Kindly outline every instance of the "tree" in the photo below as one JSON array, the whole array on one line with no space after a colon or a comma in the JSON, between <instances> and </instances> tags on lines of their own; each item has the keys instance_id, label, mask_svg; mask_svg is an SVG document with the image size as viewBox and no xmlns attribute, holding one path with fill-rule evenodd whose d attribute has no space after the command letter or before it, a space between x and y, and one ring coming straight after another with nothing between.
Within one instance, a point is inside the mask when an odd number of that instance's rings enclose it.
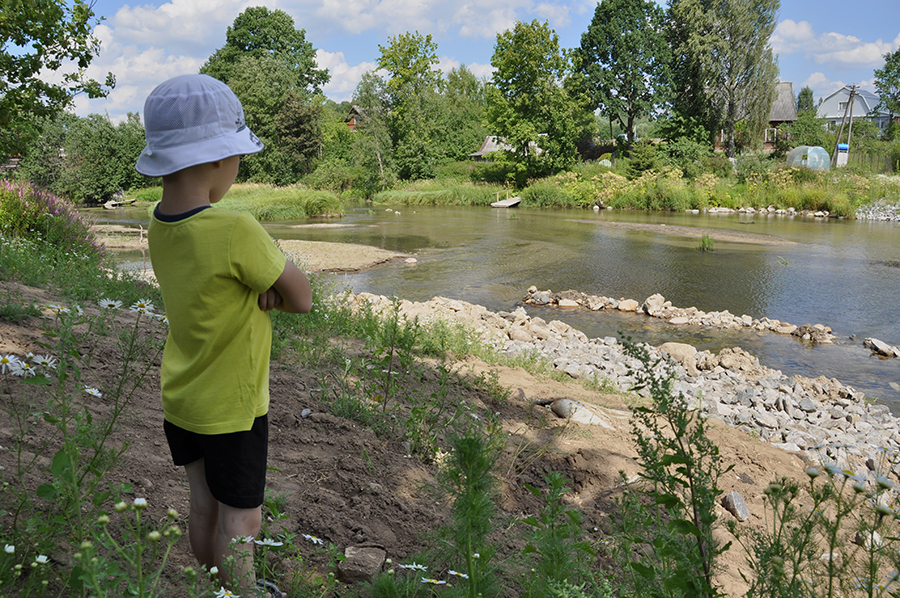
<instances>
[{"instance_id":1,"label":"tree","mask_svg":"<svg viewBox=\"0 0 900 598\"><path fill-rule=\"evenodd\" d=\"M484 124L485 110L485 83L477 78L464 64L447 73L442 86L442 92L434 109L432 122L435 132L435 142L439 158L445 161L465 160L469 154L477 150L489 132Z\"/></svg>"},{"instance_id":2,"label":"tree","mask_svg":"<svg viewBox=\"0 0 900 598\"><path fill-rule=\"evenodd\" d=\"M113 74L108 72L104 85L87 77L85 71L99 50L100 42L93 34L93 28L99 22L92 9L93 3L88 4L83 0L73 0L71 6L64 0L44 0L40 2L20 0L0 0L0 156L18 154L40 125L39 119L57 114L69 105L75 94L84 93L93 98L105 96L116 83ZM51 83L41 77L42 72L57 71L71 62L77 70L62 75L60 83Z\"/></svg>"},{"instance_id":3,"label":"tree","mask_svg":"<svg viewBox=\"0 0 900 598\"><path fill-rule=\"evenodd\" d=\"M775 27L781 0L712 0L711 7L712 21L716 26L711 53L705 57L704 65L713 105L726 134L726 151L729 158L735 157L735 125L742 120L747 123L747 131L752 136L758 136L765 126L775 98L778 67L769 41Z\"/></svg>"},{"instance_id":4,"label":"tree","mask_svg":"<svg viewBox=\"0 0 900 598\"><path fill-rule=\"evenodd\" d=\"M390 139L388 117L388 94L385 79L374 73L368 72L363 75L354 92L352 104L359 108L361 114L354 138L353 149L353 160L363 167L369 175L367 186L372 190L383 190L391 184L395 177L393 170L393 148Z\"/></svg>"},{"instance_id":5,"label":"tree","mask_svg":"<svg viewBox=\"0 0 900 598\"><path fill-rule=\"evenodd\" d=\"M310 173L312 160L321 156L323 145L323 134L322 130L323 112L321 104L311 102L295 92L291 91L284 98L281 110L275 117L275 131L280 145L293 163L305 163L306 173Z\"/></svg>"},{"instance_id":6,"label":"tree","mask_svg":"<svg viewBox=\"0 0 900 598\"><path fill-rule=\"evenodd\" d=\"M293 19L284 11L258 6L249 8L236 17L232 26L227 29L225 46L215 51L200 70L228 84L241 101L248 125L267 147L242 161L239 178L282 185L294 183L302 171L309 171L311 158L319 151L308 147L298 153L299 137L305 137L302 145L321 146L321 111L315 108L321 104L321 88L330 78L328 71L317 69L314 46L305 40L305 30L295 28ZM298 110L308 117L318 119L300 136L296 120ZM284 134L278 133L279 121ZM289 114L281 115L287 106Z\"/></svg>"},{"instance_id":7,"label":"tree","mask_svg":"<svg viewBox=\"0 0 900 598\"><path fill-rule=\"evenodd\" d=\"M401 109L412 97L435 89L440 81L441 72L433 67L438 64L437 45L433 40L431 34L424 36L417 32L413 33L408 32L388 39L389 45L379 47L380 55L377 61L378 66L390 75L386 82L386 89L394 109Z\"/></svg>"},{"instance_id":8,"label":"tree","mask_svg":"<svg viewBox=\"0 0 900 598\"><path fill-rule=\"evenodd\" d=\"M663 12L655 3L648 0L603 0L596 7L594 17L587 31L582 35L580 48L576 50L578 69L584 75L591 107L618 121L625 131L629 145L635 141L635 119L650 114L663 103L668 87L669 50L662 32Z\"/></svg>"},{"instance_id":9,"label":"tree","mask_svg":"<svg viewBox=\"0 0 900 598\"><path fill-rule=\"evenodd\" d=\"M806 86L801 89L801 90L798 96L798 102L797 107L798 115L803 112L814 112L816 108L813 91L810 87Z\"/></svg>"},{"instance_id":10,"label":"tree","mask_svg":"<svg viewBox=\"0 0 900 598\"><path fill-rule=\"evenodd\" d=\"M889 120L888 135L892 135L896 127L895 117L900 115L900 48L896 52L884 54L885 63L884 67L875 70L875 85L880 97L878 108L889 112Z\"/></svg>"},{"instance_id":11,"label":"tree","mask_svg":"<svg viewBox=\"0 0 900 598\"><path fill-rule=\"evenodd\" d=\"M535 20L530 23L517 22L514 28L498 35L491 63L495 68L487 98L487 120L493 132L504 139L511 148L510 155L521 167L520 174L527 176L536 176L559 170L571 164L577 157L576 149L584 118L586 98L571 94L562 87L570 68L568 57L560 48L557 34L546 25Z\"/></svg>"},{"instance_id":12,"label":"tree","mask_svg":"<svg viewBox=\"0 0 900 598\"><path fill-rule=\"evenodd\" d=\"M316 51L310 42L305 40L305 29L296 29L292 18L282 10L276 9L271 11L263 6L249 7L236 17L232 26L227 29L225 46L215 51L199 71L229 84L235 69L241 59L248 57L270 57L283 64L294 77L293 87L316 93L331 79L327 69L318 69L315 57Z\"/></svg>"}]
</instances>

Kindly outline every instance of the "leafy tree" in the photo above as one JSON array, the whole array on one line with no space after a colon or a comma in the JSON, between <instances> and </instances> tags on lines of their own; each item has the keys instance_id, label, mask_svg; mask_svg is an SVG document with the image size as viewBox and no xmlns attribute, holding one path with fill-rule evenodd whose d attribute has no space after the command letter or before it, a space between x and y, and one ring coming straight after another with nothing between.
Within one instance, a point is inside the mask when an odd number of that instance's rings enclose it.
<instances>
[{"instance_id":1,"label":"leafy tree","mask_svg":"<svg viewBox=\"0 0 900 598\"><path fill-rule=\"evenodd\" d=\"M441 73L433 67L438 64L437 45L433 40L431 34L424 36L417 32L413 33L408 32L388 39L388 46L379 46L380 55L377 61L378 67L388 72L389 76L386 82L386 90L394 109L402 109L413 97L426 92L435 90L440 80Z\"/></svg>"},{"instance_id":2,"label":"leafy tree","mask_svg":"<svg viewBox=\"0 0 900 598\"><path fill-rule=\"evenodd\" d=\"M592 107L617 120L625 131L629 144L635 141L635 122L638 117L651 114L662 103L667 92L669 50L662 31L663 12L654 2L647 0L602 0L596 7L594 17L587 31L582 35L580 48L576 50L578 69L584 75Z\"/></svg>"},{"instance_id":3,"label":"leafy tree","mask_svg":"<svg viewBox=\"0 0 900 598\"><path fill-rule=\"evenodd\" d=\"M812 146L819 146L824 148L833 149L835 144L835 134L828 131L826 127L826 121L817 117L815 111L802 110L798 112L797 120L790 124L779 128L779 139L785 139L789 148L805 145Z\"/></svg>"},{"instance_id":4,"label":"leafy tree","mask_svg":"<svg viewBox=\"0 0 900 598\"><path fill-rule=\"evenodd\" d=\"M466 159L469 154L477 150L489 132L484 124L485 110L485 82L479 79L464 65L463 65L448 72L442 84L443 93L439 97L432 114L432 125L435 131L435 141L440 161L456 161Z\"/></svg>"},{"instance_id":5,"label":"leafy tree","mask_svg":"<svg viewBox=\"0 0 900 598\"><path fill-rule=\"evenodd\" d=\"M756 137L765 127L775 97L778 68L769 40L775 27L781 0L712 0L710 12L716 27L712 44L712 52L704 59L704 69L711 94L710 98L726 134L726 151L729 158L734 157L735 145L735 126L738 121L746 121L748 133Z\"/></svg>"},{"instance_id":6,"label":"leafy tree","mask_svg":"<svg viewBox=\"0 0 900 598\"><path fill-rule=\"evenodd\" d=\"M331 78L326 70L317 68L314 47L306 41L304 29L296 29L293 19L284 11L259 6L246 9L227 30L225 45L214 52L200 70L228 84L242 102L248 125L267 147L242 161L239 178L283 185L295 182L302 171L310 171L312 158L318 156L321 146L321 111L316 108L321 102L321 87ZM318 120L308 123L298 123L299 115Z\"/></svg>"},{"instance_id":7,"label":"leafy tree","mask_svg":"<svg viewBox=\"0 0 900 598\"><path fill-rule=\"evenodd\" d=\"M200 71L229 84L240 60L247 57L259 58L267 56L283 64L294 77L292 85L297 91L304 89L310 92L316 92L331 79L327 70L317 68L315 50L310 42L305 40L305 29L296 29L293 19L284 11L277 9L271 11L262 5L248 8L236 17L232 26L227 29L225 46L215 51Z\"/></svg>"},{"instance_id":8,"label":"leafy tree","mask_svg":"<svg viewBox=\"0 0 900 598\"><path fill-rule=\"evenodd\" d=\"M884 55L885 63L884 67L875 70L875 85L880 97L879 109L887 110L890 116L888 134L892 135L896 128L895 117L900 115L900 48L896 51Z\"/></svg>"},{"instance_id":9,"label":"leafy tree","mask_svg":"<svg viewBox=\"0 0 900 598\"><path fill-rule=\"evenodd\" d=\"M663 135L669 139L687 138L712 145L718 125L709 96L707 76L704 67L704 57L712 51L713 32L714 27L711 15L705 7L712 0L671 0L666 19L665 35L671 50L670 70L672 85L670 97L672 106L671 114L664 124Z\"/></svg>"},{"instance_id":10,"label":"leafy tree","mask_svg":"<svg viewBox=\"0 0 900 598\"><path fill-rule=\"evenodd\" d=\"M810 87L806 86L801 89L801 90L798 96L798 102L797 106L798 114L802 112L808 112L816 110L813 91Z\"/></svg>"},{"instance_id":11,"label":"leafy tree","mask_svg":"<svg viewBox=\"0 0 900 598\"><path fill-rule=\"evenodd\" d=\"M368 174L366 185L369 191L382 190L390 186L395 178L393 162L393 148L390 137L388 115L388 94L385 80L377 74L369 72L363 75L354 93L353 104L358 107L361 113L354 137L352 156L355 163L363 167Z\"/></svg>"},{"instance_id":12,"label":"leafy tree","mask_svg":"<svg viewBox=\"0 0 900 598\"><path fill-rule=\"evenodd\" d=\"M79 0L74 0L71 4L63 0L43 0L39 2L24 0L0 0L0 156L19 154L29 137L37 131L41 118L55 115L67 106L76 94L85 93L92 98L105 96L115 84L113 73L108 73L104 85L87 77L85 71L99 50L100 41L93 35L93 28L99 22L92 9L94 4ZM41 72L56 71L69 61L77 66L76 72L61 75L61 83L51 83L41 76Z\"/></svg>"},{"instance_id":13,"label":"leafy tree","mask_svg":"<svg viewBox=\"0 0 900 598\"><path fill-rule=\"evenodd\" d=\"M495 68L487 98L487 120L493 132L504 139L511 148L510 155L520 167L519 183L523 183L522 176L535 176L563 169L577 159L576 149L583 126L585 98L569 93L562 85L570 70L568 57L560 48L557 34L546 24L535 20L530 23L517 22L514 28L498 35L491 63Z\"/></svg>"}]
</instances>

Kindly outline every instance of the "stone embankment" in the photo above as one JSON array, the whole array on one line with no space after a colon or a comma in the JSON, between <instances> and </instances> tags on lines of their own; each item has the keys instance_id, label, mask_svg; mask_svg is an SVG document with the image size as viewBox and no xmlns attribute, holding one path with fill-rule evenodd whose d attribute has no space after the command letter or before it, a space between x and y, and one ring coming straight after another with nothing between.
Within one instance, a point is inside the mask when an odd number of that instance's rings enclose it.
<instances>
[{"instance_id":1,"label":"stone embankment","mask_svg":"<svg viewBox=\"0 0 900 598\"><path fill-rule=\"evenodd\" d=\"M900 222L900 203L892 204L884 200L880 200L875 203L860 207L856 210L855 217L861 220L890 221Z\"/></svg>"},{"instance_id":2,"label":"stone embankment","mask_svg":"<svg viewBox=\"0 0 900 598\"><path fill-rule=\"evenodd\" d=\"M892 415L887 406L868 402L863 394L835 379L789 376L761 365L757 358L739 348L724 349L716 354L681 343L666 343L650 349L651 355L671 358L675 392L681 394L689 407L753 434L784 449L802 454L812 463L834 465L875 483L875 476L891 473L900 479L900 465L890 462L900 446L900 420ZM641 363L625 354L622 344L613 337L589 339L584 333L562 322L530 317L522 306L511 312L491 312L480 306L441 297L422 303L401 301L399 305L401 317L427 322L438 320L461 323L481 336L483 341L510 355L519 353L538 354L572 377L628 392L635 381L629 372L642 367ZM377 311L389 312L393 303L386 297L364 293L350 298L356 304L368 303ZM563 409L554 409L557 414L572 415L579 407L570 403Z\"/></svg>"}]
</instances>

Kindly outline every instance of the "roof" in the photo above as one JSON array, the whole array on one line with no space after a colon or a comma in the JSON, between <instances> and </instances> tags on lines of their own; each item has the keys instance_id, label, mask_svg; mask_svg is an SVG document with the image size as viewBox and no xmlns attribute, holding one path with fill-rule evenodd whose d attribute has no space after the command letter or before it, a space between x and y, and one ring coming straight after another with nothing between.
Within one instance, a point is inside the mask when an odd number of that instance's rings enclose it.
<instances>
[{"instance_id":1,"label":"roof","mask_svg":"<svg viewBox=\"0 0 900 598\"><path fill-rule=\"evenodd\" d=\"M779 82L776 86L776 96L771 109L769 119L770 122L792 122L797 120L797 104L793 89L792 82Z\"/></svg>"},{"instance_id":2,"label":"roof","mask_svg":"<svg viewBox=\"0 0 900 598\"><path fill-rule=\"evenodd\" d=\"M861 102L865 110L863 114L854 114L854 117L870 115L876 112L876 108L880 102L880 98L876 93L856 88L856 98L853 103ZM850 86L844 86L824 98L821 103L818 111L817 116L821 118L840 118L844 115L842 111L838 114L829 115L827 112L828 101L832 98L838 95L849 97L850 93ZM880 115L886 115L887 111L881 110L876 113Z\"/></svg>"},{"instance_id":3,"label":"roof","mask_svg":"<svg viewBox=\"0 0 900 598\"><path fill-rule=\"evenodd\" d=\"M487 136L484 141L480 149L476 152L469 154L469 157L482 157L493 152L502 151L512 149L506 144L501 142L498 136Z\"/></svg>"}]
</instances>

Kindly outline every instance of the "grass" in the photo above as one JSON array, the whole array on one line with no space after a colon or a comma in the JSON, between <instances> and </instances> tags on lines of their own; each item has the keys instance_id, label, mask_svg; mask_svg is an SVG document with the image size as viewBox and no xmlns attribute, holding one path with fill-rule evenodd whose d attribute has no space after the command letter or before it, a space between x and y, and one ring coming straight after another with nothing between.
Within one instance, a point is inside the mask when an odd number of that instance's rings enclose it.
<instances>
[{"instance_id":1,"label":"grass","mask_svg":"<svg viewBox=\"0 0 900 598\"><path fill-rule=\"evenodd\" d=\"M634 434L645 476L618 499L620 527L608 546L586 541L578 510L566 499L568 481L552 472L529 490L538 499L529 515L509 521L498 520L498 480L512 481L523 465L540 457L549 447L505 431L496 414L510 396L493 370L479 375L449 367L448 361L474 354L493 364L522 366L544 375L556 375L551 363L535 354L509 361L467 329L441 321L427 323L404 318L396 301L383 310L353 303L314 276L315 310L301 318L274 313L274 354L286 371L300 361L319 372L324 405L336 415L369 427L383 440L406 441L411 457L435 466L437 504L446 506L447 524L429 541L427 578L410 562L377 576L368 586L342 586L329 574L340 557L338 548L283 527L287 498L267 496L257 573L278 581L294 596L389 597L412 596L539 596L585 598L716 595L713 578L723 547L716 532L717 479L724 473L702 418L687 410L664 367L635 349L643 365L638 380L650 388L650 399L636 404ZM169 563L170 550L186 527L176 512L158 513L163 506L122 500L129 488L110 483L108 474L129 448L111 442L129 416L130 399L157 360L165 330L152 314L136 312L130 325L106 310L92 317L57 305L42 356L1 356L0 395L11 436L5 448L16 456L15 465L0 471L4 483L0 498L0 595L66 595L209 596L216 590L206 573L190 567L179 571ZM884 454L875 488L859 477L830 465L827 478L812 470L806 492L783 480L768 486L769 516L766 528L741 537L748 547L751 595L789 597L878 596L896 593L900 520L896 493L886 476L897 456ZM159 303L157 290L110 270L74 213L68 231L45 232L8 221L0 247L0 279L46 288L80 303L113 296L127 305L144 298ZM10 321L22 321L38 308L10 292L1 311ZM122 356L108 364L94 364L91 357L98 338L113 338ZM36 224L48 219L40 212L59 205L49 199L25 215ZM21 197L0 194L0 208L9 218ZM34 447L32 433L38 425L52 431L44 445ZM103 415L90 411L85 393L111 407ZM672 176L662 182L649 176L642 182L648 187L679 184ZM850 536L858 531L873 541L854 544ZM591 389L609 391L609 382L593 380ZM97 368L116 368L114 377L100 377ZM822 553L841 554L841 559L819 560ZM799 499L810 500L811 510L797 508ZM65 240L85 237L77 249ZM614 566L608 570L595 568L600 561ZM366 467L376 467L365 454Z\"/></svg>"},{"instance_id":2,"label":"grass","mask_svg":"<svg viewBox=\"0 0 900 598\"><path fill-rule=\"evenodd\" d=\"M229 210L250 212L260 221L302 219L302 218L339 216L343 211L343 201L331 191L305 189L297 187L278 187L260 184L245 183L233 185L225 197L217 205ZM128 197L140 202L156 203L162 198L162 187L150 187L129 192Z\"/></svg>"}]
</instances>

